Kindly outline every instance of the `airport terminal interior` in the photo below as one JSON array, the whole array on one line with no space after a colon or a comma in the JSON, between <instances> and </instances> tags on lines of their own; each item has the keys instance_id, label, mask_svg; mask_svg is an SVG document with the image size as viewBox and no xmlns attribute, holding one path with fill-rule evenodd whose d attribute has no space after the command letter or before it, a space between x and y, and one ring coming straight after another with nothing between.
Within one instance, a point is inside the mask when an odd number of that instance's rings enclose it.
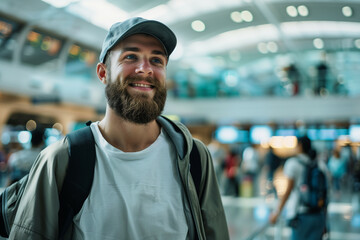
<instances>
[{"instance_id":1,"label":"airport terminal interior","mask_svg":"<svg viewBox=\"0 0 360 240\"><path fill-rule=\"evenodd\" d=\"M269 216L283 195L286 187L283 172L284 163L295 154L298 136L308 135L317 154L316 159L324 167L329 183L327 218L328 231L324 239L343 240L360 240L360 0L134 0L130 1L106 0L0 0L0 185L2 189L9 185L11 170L9 159L14 152L31 147L31 131L40 126L45 129L45 147L62 138L68 133L84 127L86 122L101 120L105 113L106 101L103 85L95 74L103 39L112 23L136 16L158 20L169 26L177 36L178 44L167 65L167 100L163 114L173 120L180 121L188 127L193 136L203 141L210 149L225 210L231 240L270 239L290 239L290 230L283 215L275 225L268 224ZM229 156L234 156L235 162L232 177L226 172ZM340 159L336 170L331 163L333 158Z\"/></svg>"}]
</instances>

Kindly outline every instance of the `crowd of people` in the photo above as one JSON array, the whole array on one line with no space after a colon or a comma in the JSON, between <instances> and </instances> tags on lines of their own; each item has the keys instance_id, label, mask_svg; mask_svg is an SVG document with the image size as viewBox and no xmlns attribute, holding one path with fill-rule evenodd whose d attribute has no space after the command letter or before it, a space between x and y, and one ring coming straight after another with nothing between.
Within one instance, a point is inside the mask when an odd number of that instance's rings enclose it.
<instances>
[{"instance_id":1,"label":"crowd of people","mask_svg":"<svg viewBox=\"0 0 360 240\"><path fill-rule=\"evenodd\" d=\"M221 144L214 138L208 146L210 152L213 157L214 165L220 188L223 195L228 195L241 197L241 183L249 179L253 182L253 191L251 196L258 196L262 193L267 194L272 193L276 194L274 180L276 171L281 171L286 161L292 155L285 157L276 153L275 149L270 146L265 150L261 146L252 144L234 145ZM359 160L354 151L349 145L345 146L341 146L334 143L332 148L316 149L316 158L323 170L327 174L329 181L329 187L335 200L339 196L341 192L352 190L356 188L358 172L356 166L360 160ZM258 185L262 183L260 180L265 181L267 185L266 192L260 190Z\"/></svg>"},{"instance_id":2,"label":"crowd of people","mask_svg":"<svg viewBox=\"0 0 360 240\"><path fill-rule=\"evenodd\" d=\"M282 215L292 229L293 234L291 239L295 240L300 239L321 239L321 236L327 233L329 226L327 219L327 204L332 201L350 200L354 196L359 196L360 192L360 160L357 152L359 149L352 148L349 144L345 145L340 145L335 141L330 149L324 149L316 148L314 143L307 136L297 138L298 142L295 151L291 155L284 157L276 153L275 149L270 146L265 152L260 146L252 145L247 145L243 147L239 145L230 147L225 144L220 144L214 140L209 146L211 154L213 154L220 188L223 195L227 196L242 197L260 197L271 194L279 201L269 219L270 223L275 224ZM303 185L306 164L315 164L324 176L324 183L327 191L323 190L324 199L321 210L311 211L299 200L303 193L301 193ZM283 192L280 191L274 183L279 172L283 180ZM359 202L359 198L355 201Z\"/></svg>"}]
</instances>

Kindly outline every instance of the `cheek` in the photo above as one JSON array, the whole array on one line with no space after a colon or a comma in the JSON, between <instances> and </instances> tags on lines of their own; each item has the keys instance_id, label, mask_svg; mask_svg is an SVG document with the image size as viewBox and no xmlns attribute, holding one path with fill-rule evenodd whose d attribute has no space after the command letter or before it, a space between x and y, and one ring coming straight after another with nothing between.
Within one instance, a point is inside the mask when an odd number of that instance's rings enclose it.
<instances>
[{"instance_id":1,"label":"cheek","mask_svg":"<svg viewBox=\"0 0 360 240\"><path fill-rule=\"evenodd\" d=\"M157 79L163 83L163 85L165 85L166 75L166 71L164 70L157 70L156 72L155 70L155 75L156 79Z\"/></svg>"},{"instance_id":2,"label":"cheek","mask_svg":"<svg viewBox=\"0 0 360 240\"><path fill-rule=\"evenodd\" d=\"M122 82L125 77L126 79L126 76L128 76L132 74L131 69L124 67L118 67L114 69L111 73L111 77L113 82L115 81Z\"/></svg>"}]
</instances>

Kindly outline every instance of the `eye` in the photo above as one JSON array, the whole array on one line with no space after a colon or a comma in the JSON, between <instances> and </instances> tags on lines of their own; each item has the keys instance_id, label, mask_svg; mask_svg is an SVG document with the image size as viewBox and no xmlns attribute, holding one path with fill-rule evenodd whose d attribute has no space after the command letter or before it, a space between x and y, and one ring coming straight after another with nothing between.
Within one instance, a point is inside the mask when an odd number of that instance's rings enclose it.
<instances>
[{"instance_id":1,"label":"eye","mask_svg":"<svg viewBox=\"0 0 360 240\"><path fill-rule=\"evenodd\" d=\"M130 54L128 55L127 55L123 58L125 59L132 60L136 60L137 58L138 57L134 54Z\"/></svg>"},{"instance_id":2,"label":"eye","mask_svg":"<svg viewBox=\"0 0 360 240\"><path fill-rule=\"evenodd\" d=\"M154 57L153 59L152 57L152 62L156 64L161 64L161 66L164 62L164 60L160 58L156 57Z\"/></svg>"}]
</instances>

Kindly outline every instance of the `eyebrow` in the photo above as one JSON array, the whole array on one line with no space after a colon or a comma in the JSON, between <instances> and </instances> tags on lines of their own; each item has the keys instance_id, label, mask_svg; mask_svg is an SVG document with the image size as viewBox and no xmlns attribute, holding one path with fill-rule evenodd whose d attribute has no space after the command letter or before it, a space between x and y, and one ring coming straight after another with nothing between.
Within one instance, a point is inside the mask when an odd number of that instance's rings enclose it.
<instances>
[{"instance_id":1,"label":"eyebrow","mask_svg":"<svg viewBox=\"0 0 360 240\"><path fill-rule=\"evenodd\" d=\"M131 51L135 52L139 52L140 50L139 48L135 47L124 47L123 52ZM157 50L153 50L152 53L153 54L157 55L161 55L165 57L167 57L165 53L163 51Z\"/></svg>"}]
</instances>

